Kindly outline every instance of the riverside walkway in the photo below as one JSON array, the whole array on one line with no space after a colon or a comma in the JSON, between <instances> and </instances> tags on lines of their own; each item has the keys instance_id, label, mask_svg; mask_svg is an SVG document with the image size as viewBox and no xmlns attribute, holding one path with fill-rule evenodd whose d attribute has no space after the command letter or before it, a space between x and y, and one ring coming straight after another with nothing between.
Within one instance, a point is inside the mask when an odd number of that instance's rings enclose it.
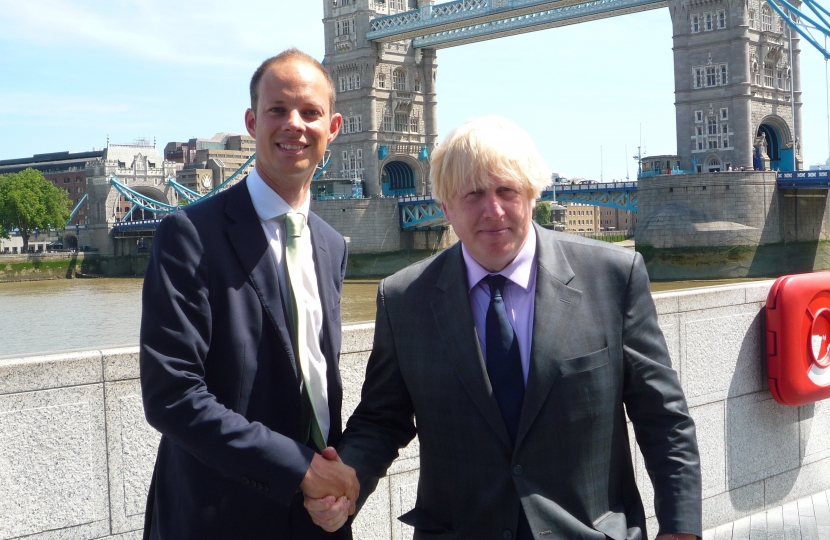
<instances>
[{"instance_id":1,"label":"riverside walkway","mask_svg":"<svg viewBox=\"0 0 830 540\"><path fill-rule=\"evenodd\" d=\"M830 540L830 489L777 507L704 531L703 540Z\"/></svg>"}]
</instances>

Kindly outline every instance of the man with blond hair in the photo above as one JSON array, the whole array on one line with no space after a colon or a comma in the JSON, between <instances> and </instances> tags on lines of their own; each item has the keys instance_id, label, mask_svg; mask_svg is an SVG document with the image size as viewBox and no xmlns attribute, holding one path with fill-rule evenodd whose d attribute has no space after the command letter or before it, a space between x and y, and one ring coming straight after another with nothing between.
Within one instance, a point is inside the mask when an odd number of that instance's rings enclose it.
<instances>
[{"instance_id":1,"label":"man with blond hair","mask_svg":"<svg viewBox=\"0 0 830 540\"><path fill-rule=\"evenodd\" d=\"M417 433L420 445L420 476L416 506L399 519L415 528L414 539L646 539L646 515L636 484L626 419L626 412L652 481L660 538L690 538L701 535L701 480L694 426L660 329L643 260L635 251L540 228L530 221L535 202L551 176L528 135L514 124L500 118L482 118L458 127L433 153L430 166L433 189L461 242L436 256L413 265L380 282L374 340L359 406L350 418L339 448L341 459L356 469L364 499L403 448ZM342 519L343 510L324 501L305 501L320 523Z\"/></svg>"}]
</instances>

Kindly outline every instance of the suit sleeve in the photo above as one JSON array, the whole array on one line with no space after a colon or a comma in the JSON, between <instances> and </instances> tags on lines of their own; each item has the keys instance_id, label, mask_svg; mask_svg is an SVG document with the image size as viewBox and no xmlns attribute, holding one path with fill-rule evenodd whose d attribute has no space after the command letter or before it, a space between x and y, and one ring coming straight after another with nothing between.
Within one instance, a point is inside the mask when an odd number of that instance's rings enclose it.
<instances>
[{"instance_id":1,"label":"suit sleeve","mask_svg":"<svg viewBox=\"0 0 830 540\"><path fill-rule=\"evenodd\" d=\"M344 436L338 450L342 460L355 469L361 486L358 508L362 505L375 488L379 479L384 476L391 463L398 457L400 448L404 447L415 437L414 410L410 396L399 367L394 336L384 293L385 285L385 280L379 286L373 347L368 362L359 405L348 421Z\"/></svg>"},{"instance_id":2,"label":"suit sleeve","mask_svg":"<svg viewBox=\"0 0 830 540\"><path fill-rule=\"evenodd\" d=\"M205 383L205 362L212 339L212 314L209 293L210 272L200 236L184 213L178 212L162 221L155 235L144 283L142 318L140 336L140 377L146 418L148 423L177 445L223 475L248 485L283 504L289 504L309 467L313 451L291 439L273 431L258 422L251 422L218 401Z\"/></svg>"},{"instance_id":3,"label":"suit sleeve","mask_svg":"<svg viewBox=\"0 0 830 540\"><path fill-rule=\"evenodd\" d=\"M666 343L658 324L657 314L650 291L648 276L641 256L636 254L630 273L624 308L623 347L625 362L624 399L627 413L633 424L636 438L654 488L655 509L660 528L659 533L684 533L702 536L701 482L700 465L694 423L688 411L684 395L676 373L672 368Z\"/></svg>"}]
</instances>

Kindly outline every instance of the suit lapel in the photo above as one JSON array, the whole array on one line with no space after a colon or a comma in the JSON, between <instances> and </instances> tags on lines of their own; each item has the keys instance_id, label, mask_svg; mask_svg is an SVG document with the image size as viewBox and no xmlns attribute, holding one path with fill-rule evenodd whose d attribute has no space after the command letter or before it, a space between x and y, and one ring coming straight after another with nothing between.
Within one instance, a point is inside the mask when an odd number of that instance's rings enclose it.
<instances>
[{"instance_id":1,"label":"suit lapel","mask_svg":"<svg viewBox=\"0 0 830 540\"><path fill-rule=\"evenodd\" d=\"M572 320L573 311L580 303L583 292L568 286L574 274L554 234L537 227L537 269L531 354L527 384L520 423L517 435L517 447L521 442L541 409L559 373L559 363L562 359L560 343L566 342L573 327L567 322Z\"/></svg>"},{"instance_id":2,"label":"suit lapel","mask_svg":"<svg viewBox=\"0 0 830 540\"><path fill-rule=\"evenodd\" d=\"M493 394L480 348L471 311L466 275L460 241L447 250L442 272L436 284L438 291L431 304L437 327L444 343L448 345L448 355L463 385L473 401L492 428L507 447L512 448L510 437Z\"/></svg>"},{"instance_id":3,"label":"suit lapel","mask_svg":"<svg viewBox=\"0 0 830 540\"><path fill-rule=\"evenodd\" d=\"M230 241L236 252L265 311L276 329L296 375L298 374L291 339L289 334L282 302L276 265L270 251L270 247L262 231L262 227L243 180L227 191L228 196L225 211L230 221L227 231Z\"/></svg>"},{"instance_id":4,"label":"suit lapel","mask_svg":"<svg viewBox=\"0 0 830 540\"><path fill-rule=\"evenodd\" d=\"M340 415L340 405L342 401L342 384L338 364L332 344L334 333L342 331L338 320L336 328L331 318L331 307L337 302L333 297L338 293L330 287L334 277L332 273L333 268L326 237L318 230L318 223L319 217L309 212L308 222L311 235L314 263L320 301L323 312L323 334L321 346L327 365L328 399L330 418L329 442L333 441L330 437L334 434L338 435L342 430Z\"/></svg>"}]
</instances>

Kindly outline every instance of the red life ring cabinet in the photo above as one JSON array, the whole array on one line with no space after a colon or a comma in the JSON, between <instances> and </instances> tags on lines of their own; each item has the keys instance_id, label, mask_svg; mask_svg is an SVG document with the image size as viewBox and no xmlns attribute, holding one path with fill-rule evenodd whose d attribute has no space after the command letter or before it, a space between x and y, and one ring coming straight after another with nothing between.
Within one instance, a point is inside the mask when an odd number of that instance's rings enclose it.
<instances>
[{"instance_id":1,"label":"red life ring cabinet","mask_svg":"<svg viewBox=\"0 0 830 540\"><path fill-rule=\"evenodd\" d=\"M769 292L766 305L767 364L768 385L772 395L777 402L787 405L796 406L830 398L830 272L785 276L777 279Z\"/></svg>"}]
</instances>

